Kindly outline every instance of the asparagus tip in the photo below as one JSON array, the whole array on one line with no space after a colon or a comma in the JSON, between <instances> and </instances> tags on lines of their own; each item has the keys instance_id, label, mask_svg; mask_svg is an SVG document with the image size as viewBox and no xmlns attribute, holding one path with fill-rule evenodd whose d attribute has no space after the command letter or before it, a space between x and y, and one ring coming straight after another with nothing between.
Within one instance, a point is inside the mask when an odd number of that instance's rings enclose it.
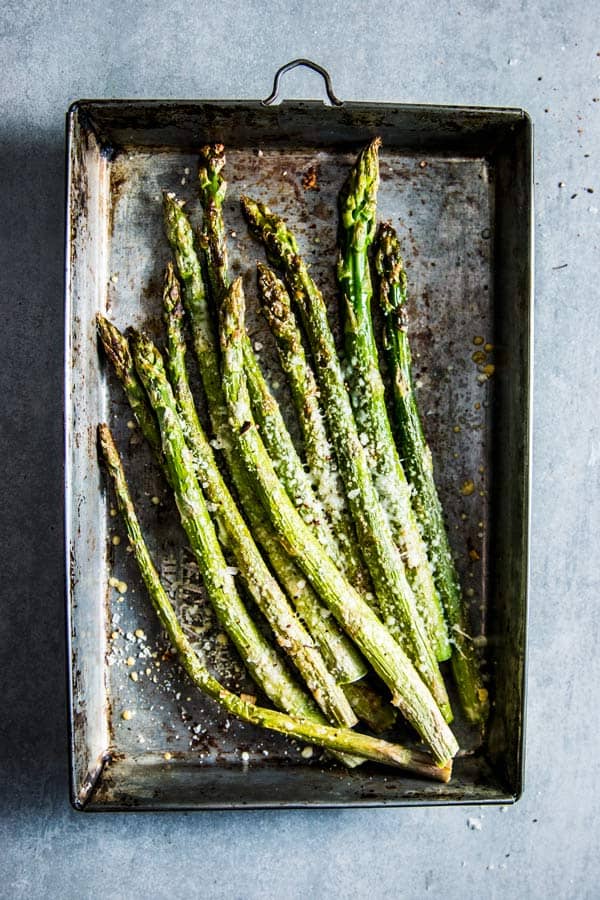
<instances>
[{"instance_id":1,"label":"asparagus tip","mask_svg":"<svg viewBox=\"0 0 600 900\"><path fill-rule=\"evenodd\" d=\"M100 313L96 314L96 324L97 332L106 355L114 367L118 376L122 381L131 367L131 357L128 340L110 320Z\"/></svg>"},{"instance_id":2,"label":"asparagus tip","mask_svg":"<svg viewBox=\"0 0 600 900\"><path fill-rule=\"evenodd\" d=\"M226 162L224 145L220 143L214 143L203 146L200 151L200 156L198 176L201 194L204 202L215 202L220 205L225 197L227 185L221 174Z\"/></svg>"},{"instance_id":3,"label":"asparagus tip","mask_svg":"<svg viewBox=\"0 0 600 900\"><path fill-rule=\"evenodd\" d=\"M174 315L180 318L184 316L183 307L181 301L180 287L179 282L175 273L173 264L170 260L166 266L165 270L163 292L163 302L166 316Z\"/></svg>"}]
</instances>

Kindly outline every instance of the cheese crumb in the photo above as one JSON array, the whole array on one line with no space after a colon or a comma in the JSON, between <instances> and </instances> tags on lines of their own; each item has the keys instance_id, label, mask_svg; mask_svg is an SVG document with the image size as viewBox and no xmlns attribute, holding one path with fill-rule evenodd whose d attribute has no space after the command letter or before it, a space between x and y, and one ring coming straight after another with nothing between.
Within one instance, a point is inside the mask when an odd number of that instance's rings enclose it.
<instances>
[{"instance_id":1,"label":"cheese crumb","mask_svg":"<svg viewBox=\"0 0 600 900\"><path fill-rule=\"evenodd\" d=\"M133 716L133 712L127 709L125 709L121 714L121 718L126 721L127 721L131 720Z\"/></svg>"},{"instance_id":2,"label":"cheese crumb","mask_svg":"<svg viewBox=\"0 0 600 900\"><path fill-rule=\"evenodd\" d=\"M301 756L306 759L310 759L313 755L313 747L311 746L306 746L302 749L301 754Z\"/></svg>"},{"instance_id":3,"label":"cheese crumb","mask_svg":"<svg viewBox=\"0 0 600 900\"><path fill-rule=\"evenodd\" d=\"M134 665L135 663L135 659L131 656L129 656L126 661L126 665L130 667Z\"/></svg>"},{"instance_id":4,"label":"cheese crumb","mask_svg":"<svg viewBox=\"0 0 600 900\"><path fill-rule=\"evenodd\" d=\"M172 759L172 754L168 751L163 754L164 759L168 761Z\"/></svg>"},{"instance_id":5,"label":"cheese crumb","mask_svg":"<svg viewBox=\"0 0 600 900\"><path fill-rule=\"evenodd\" d=\"M112 545L117 546L121 543L121 539L119 535L114 535L112 538Z\"/></svg>"}]
</instances>

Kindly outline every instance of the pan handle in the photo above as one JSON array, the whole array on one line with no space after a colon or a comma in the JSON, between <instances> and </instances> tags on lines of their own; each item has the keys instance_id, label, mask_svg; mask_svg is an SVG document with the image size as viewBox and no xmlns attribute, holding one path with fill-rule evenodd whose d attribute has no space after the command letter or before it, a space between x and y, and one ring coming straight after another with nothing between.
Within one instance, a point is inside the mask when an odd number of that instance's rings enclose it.
<instances>
[{"instance_id":1,"label":"pan handle","mask_svg":"<svg viewBox=\"0 0 600 900\"><path fill-rule=\"evenodd\" d=\"M261 101L262 106L269 106L273 104L278 96L281 76L295 67L304 66L313 70L322 76L324 80L326 93L331 105L339 107L343 106L343 102L335 94L333 90L330 76L327 70L318 64L310 60L303 58L298 58L280 67L275 74L274 79L272 92L267 98Z\"/></svg>"}]
</instances>

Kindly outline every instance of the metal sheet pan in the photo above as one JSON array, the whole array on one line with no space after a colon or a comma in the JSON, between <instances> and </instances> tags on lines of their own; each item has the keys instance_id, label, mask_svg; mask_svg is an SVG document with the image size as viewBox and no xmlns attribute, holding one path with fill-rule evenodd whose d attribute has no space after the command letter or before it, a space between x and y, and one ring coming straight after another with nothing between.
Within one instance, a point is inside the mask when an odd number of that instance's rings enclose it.
<instances>
[{"instance_id":1,"label":"metal sheet pan","mask_svg":"<svg viewBox=\"0 0 600 900\"><path fill-rule=\"evenodd\" d=\"M71 697L72 799L75 807L95 810L511 802L522 790L528 521L530 364L532 271L532 125L522 110L347 103L329 107L317 102L289 102L267 108L258 102L150 101L80 101L69 110L66 341L66 518ZM248 236L237 202L242 191L259 196L290 219L337 319L333 276L337 192L358 149L376 133L383 138L379 215L398 226L407 260L413 342L420 399L460 573L471 600L473 633L482 638L493 708L484 736L458 719L456 727L463 751L449 785L431 784L372 765L345 772L317 752L307 761L298 745L231 720L194 690L170 655L124 543L111 540L122 533L97 463L95 425L107 419L116 433L152 551L189 632L227 683L249 691L239 662L222 643L163 483L135 429L119 388L99 357L93 321L97 310L107 312L120 327L135 323L160 336L160 281L168 253L161 226L161 191L172 190L185 200L193 222L201 221L195 181L197 147L209 141L224 141L228 151L226 210L233 270L244 272L250 307L250 327L272 387L289 414L290 405L267 330L256 312L254 266L262 251ZM477 335L493 345L494 376L484 380L472 356ZM124 596L109 585L111 576L128 584ZM459 488L468 479L477 489L466 498ZM303 176L314 169L317 186Z\"/></svg>"}]
</instances>

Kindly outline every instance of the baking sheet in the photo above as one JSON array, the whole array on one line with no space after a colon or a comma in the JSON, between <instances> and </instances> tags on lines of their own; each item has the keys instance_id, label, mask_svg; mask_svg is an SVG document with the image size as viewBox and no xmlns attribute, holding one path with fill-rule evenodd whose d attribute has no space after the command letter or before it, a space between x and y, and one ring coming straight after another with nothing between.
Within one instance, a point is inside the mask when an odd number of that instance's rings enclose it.
<instances>
[{"instance_id":1,"label":"baking sheet","mask_svg":"<svg viewBox=\"0 0 600 900\"><path fill-rule=\"evenodd\" d=\"M336 111L313 104L288 104L266 111L255 105L91 104L71 112L67 392L67 492L73 692L73 792L76 803L90 808L214 806L506 801L519 794L522 759L524 632L526 573L530 261L529 124L519 113L440 111L424 110L419 133L416 108L351 106ZM148 542L188 633L218 675L233 689L256 693L212 616L166 488L133 424L120 387L99 358L92 320L99 309L121 326L136 325L161 338L161 276L170 253L162 233L161 192L168 189L184 200L193 224L200 224L194 145L221 138L227 146L229 192L225 207L232 272L244 274L250 331L269 382L297 435L287 390L268 331L256 308L255 261L264 257L243 223L238 202L241 192L260 198L288 218L329 304L332 324L339 325L334 278L337 194L360 147L377 132L383 136L379 217L394 222L402 240L409 280L411 334L419 401L431 447L458 568L471 605L472 631L484 649L493 710L486 736L461 721L457 702L455 729L463 750L450 785L431 784L368 764L348 773L304 746L233 720L197 693L172 658L141 585L96 461L96 422L107 419L116 436ZM479 337L493 346L486 359L496 367L490 379L473 358ZM128 585L125 594L110 585L109 578ZM467 497L460 488L473 481L474 490Z\"/></svg>"}]
</instances>

